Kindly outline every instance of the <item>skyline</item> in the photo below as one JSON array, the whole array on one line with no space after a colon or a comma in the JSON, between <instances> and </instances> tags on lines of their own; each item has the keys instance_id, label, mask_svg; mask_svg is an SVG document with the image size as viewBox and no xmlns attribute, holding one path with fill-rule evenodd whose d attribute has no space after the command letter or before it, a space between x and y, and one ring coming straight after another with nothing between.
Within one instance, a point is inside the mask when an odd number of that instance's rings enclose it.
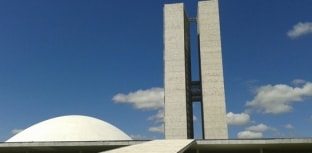
<instances>
[{"instance_id":1,"label":"skyline","mask_svg":"<svg viewBox=\"0 0 312 153\"><path fill-rule=\"evenodd\" d=\"M148 139L163 138L161 127L163 123L163 8L164 3L182 2L180 1L165 1L149 2L141 0L135 2L121 1L46 1L33 0L25 1L0 1L0 107L0 141L4 141L12 136L11 132L15 133L36 123L54 117L73 114L92 116L113 124L135 139ZM297 2L290 0L259 1L255 0L244 0L234 1L219 0L222 50L229 135L230 139L243 138L308 137L312 137L312 114L309 108L312 108L312 73L308 71L312 63L311 59L312 24L311 13L312 1L304 0ZM190 17L196 17L196 2L184 1L186 10ZM198 123L199 113L194 112L195 127L199 127ZM193 53L197 49L192 47ZM198 138L200 133L195 133ZM196 30L193 25L192 30Z\"/></svg>"}]
</instances>

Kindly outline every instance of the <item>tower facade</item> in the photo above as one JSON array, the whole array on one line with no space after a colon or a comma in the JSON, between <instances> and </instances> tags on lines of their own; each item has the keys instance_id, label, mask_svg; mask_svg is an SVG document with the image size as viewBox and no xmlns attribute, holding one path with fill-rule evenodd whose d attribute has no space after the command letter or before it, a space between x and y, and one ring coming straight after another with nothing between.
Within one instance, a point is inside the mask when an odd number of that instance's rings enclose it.
<instances>
[{"instance_id":1,"label":"tower facade","mask_svg":"<svg viewBox=\"0 0 312 153\"><path fill-rule=\"evenodd\" d=\"M192 80L191 69L190 33L190 21L184 8L183 3L167 4L164 7L164 65L165 109L165 139L189 139L194 137L193 122L193 112L192 103L195 101L201 102L202 110L202 126L203 139L228 139L226 119L226 112L224 86L220 30L219 15L218 0L198 1L197 29L198 31L199 64L200 76L199 80Z\"/></svg>"}]
</instances>

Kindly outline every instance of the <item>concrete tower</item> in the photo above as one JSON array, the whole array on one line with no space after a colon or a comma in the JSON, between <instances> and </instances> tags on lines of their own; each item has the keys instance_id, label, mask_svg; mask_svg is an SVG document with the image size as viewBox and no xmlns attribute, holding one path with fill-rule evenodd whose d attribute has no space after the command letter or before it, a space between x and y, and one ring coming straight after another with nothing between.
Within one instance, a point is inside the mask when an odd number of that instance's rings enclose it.
<instances>
[{"instance_id":1,"label":"concrete tower","mask_svg":"<svg viewBox=\"0 0 312 153\"><path fill-rule=\"evenodd\" d=\"M201 102L202 110L202 126L203 139L228 139L226 119L226 112L223 75L223 71L221 47L218 0L198 1L198 8L197 25L198 33L199 55L199 59L200 80L192 80L191 72L190 35L190 21L184 9L183 3L167 4L164 7L164 69L165 77L164 81L165 91L165 139L189 139L194 137L193 124L193 113L192 102L197 101Z\"/></svg>"}]
</instances>

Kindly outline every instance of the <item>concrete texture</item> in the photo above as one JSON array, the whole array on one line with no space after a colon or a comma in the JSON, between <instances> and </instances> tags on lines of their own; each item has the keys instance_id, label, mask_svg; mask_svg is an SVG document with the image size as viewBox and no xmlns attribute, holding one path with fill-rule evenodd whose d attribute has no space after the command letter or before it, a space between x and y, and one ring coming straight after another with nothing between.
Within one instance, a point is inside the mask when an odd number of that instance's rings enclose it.
<instances>
[{"instance_id":1,"label":"concrete texture","mask_svg":"<svg viewBox=\"0 0 312 153\"><path fill-rule=\"evenodd\" d=\"M201 72L202 94L202 99L203 113L204 139L228 139L228 133L226 119L226 112L225 99L224 86L223 71L222 58L221 47L220 28L219 17L218 0L211 0L207 1L199 1L198 6L198 27L200 50L200 62Z\"/></svg>"},{"instance_id":2,"label":"concrete texture","mask_svg":"<svg viewBox=\"0 0 312 153\"><path fill-rule=\"evenodd\" d=\"M106 151L112 151L121 149L126 148L130 146L137 146L137 145L142 147L146 153L165 152L169 150L177 152L194 153L204 153L208 152L221 153L227 152L228 153L234 153L238 152L247 153L294 153L312 153L312 139L309 138L299 139L253 139L231 140L184 140L169 140L165 141L161 140L157 141L140 141L136 140L124 141L94 141L84 142L86 141L68 142L64 141L58 142L14 142L0 143L0 152L3 153L39 153L53 153L57 152L68 153L96 153ZM127 153L132 153L130 148L123 150ZM136 147L134 148L133 152L137 152Z\"/></svg>"},{"instance_id":3,"label":"concrete texture","mask_svg":"<svg viewBox=\"0 0 312 153\"><path fill-rule=\"evenodd\" d=\"M66 116L62 116L49 119L38 123L33 125L12 137L6 142L41 142L62 141L92 141L115 140L132 140L129 136L122 131L116 127L106 122L92 117L79 115L68 115Z\"/></svg>"},{"instance_id":4,"label":"concrete texture","mask_svg":"<svg viewBox=\"0 0 312 153\"><path fill-rule=\"evenodd\" d=\"M148 153L182 153L190 146L194 143L194 140L156 140L148 142L147 142L135 145L125 147L108 151L102 152L103 153Z\"/></svg>"},{"instance_id":5,"label":"concrete texture","mask_svg":"<svg viewBox=\"0 0 312 153\"><path fill-rule=\"evenodd\" d=\"M185 139L192 138L193 127L192 118L190 96L189 92L190 84L190 78L189 43L189 26L188 19L184 11L184 7L182 3L175 4L166 4L164 7L164 68L165 104L165 139Z\"/></svg>"},{"instance_id":6,"label":"concrete texture","mask_svg":"<svg viewBox=\"0 0 312 153\"><path fill-rule=\"evenodd\" d=\"M195 97L202 102L203 139L228 139L228 133L226 121L226 112L224 86L221 44L219 16L218 0L211 0L207 1L198 1L198 17L197 17L200 59L200 80L191 80L190 41L190 37L189 20L184 9L183 3L170 4L166 4L164 8L164 73L165 77L164 81L165 93L165 139L189 139L193 137L192 91L191 93L192 81L197 81L201 85L199 97Z\"/></svg>"}]
</instances>

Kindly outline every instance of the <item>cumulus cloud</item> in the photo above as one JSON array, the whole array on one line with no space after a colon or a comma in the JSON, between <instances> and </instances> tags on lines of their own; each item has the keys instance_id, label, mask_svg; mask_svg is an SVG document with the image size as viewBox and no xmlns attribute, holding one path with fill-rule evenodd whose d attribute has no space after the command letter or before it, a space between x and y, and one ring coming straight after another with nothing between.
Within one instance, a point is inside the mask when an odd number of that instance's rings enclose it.
<instances>
[{"instance_id":1,"label":"cumulus cloud","mask_svg":"<svg viewBox=\"0 0 312 153\"><path fill-rule=\"evenodd\" d=\"M256 139L263 138L263 134L260 132L245 131L242 131L238 133L237 136L239 139Z\"/></svg>"},{"instance_id":2,"label":"cumulus cloud","mask_svg":"<svg viewBox=\"0 0 312 153\"><path fill-rule=\"evenodd\" d=\"M235 114L231 112L227 113L227 124L230 125L235 125L239 126L240 125L244 125L250 122L250 117L249 115L245 113Z\"/></svg>"},{"instance_id":3,"label":"cumulus cloud","mask_svg":"<svg viewBox=\"0 0 312 153\"><path fill-rule=\"evenodd\" d=\"M197 121L197 118L194 114L193 117L193 121Z\"/></svg>"},{"instance_id":4,"label":"cumulus cloud","mask_svg":"<svg viewBox=\"0 0 312 153\"><path fill-rule=\"evenodd\" d=\"M312 83L310 82L303 82L301 79L301 85L299 86L291 86L283 84L273 85L268 85L262 86L256 89L256 95L254 99L246 102L246 106L258 111L262 113L273 114L277 114L289 112L292 110L292 105L294 102L298 102L303 101L303 98L306 97L312 96Z\"/></svg>"},{"instance_id":5,"label":"cumulus cloud","mask_svg":"<svg viewBox=\"0 0 312 153\"><path fill-rule=\"evenodd\" d=\"M262 123L261 123L257 125L248 126L250 127L245 128L245 130L238 133L237 136L240 139L252 139L263 138L263 133L269 130L276 132L276 129L274 128L272 128Z\"/></svg>"},{"instance_id":6,"label":"cumulus cloud","mask_svg":"<svg viewBox=\"0 0 312 153\"><path fill-rule=\"evenodd\" d=\"M147 118L148 121L152 121L155 125L155 126L150 127L149 126L148 131L155 133L163 133L164 131L164 109L163 111L164 105L164 89L162 88L149 88L151 89L147 89L143 90L141 89L127 94L119 93L114 96L113 96L112 100L116 103L126 103L130 104L134 106L134 108L141 110L153 110L153 111L157 110L157 113Z\"/></svg>"},{"instance_id":7,"label":"cumulus cloud","mask_svg":"<svg viewBox=\"0 0 312 153\"><path fill-rule=\"evenodd\" d=\"M148 117L148 120L152 121L156 123L163 123L164 121L164 114L163 109L159 110L158 110L157 114L156 114L152 116Z\"/></svg>"},{"instance_id":8,"label":"cumulus cloud","mask_svg":"<svg viewBox=\"0 0 312 153\"><path fill-rule=\"evenodd\" d=\"M162 124L158 126L151 127L148 129L150 132L159 133L164 133L164 124Z\"/></svg>"},{"instance_id":9,"label":"cumulus cloud","mask_svg":"<svg viewBox=\"0 0 312 153\"><path fill-rule=\"evenodd\" d=\"M152 88L150 89L142 90L138 90L134 92L131 92L127 94L120 93L115 95L112 99L115 103L128 103L134 105L135 108L138 109L158 109L163 108L164 102L164 92L163 88Z\"/></svg>"},{"instance_id":10,"label":"cumulus cloud","mask_svg":"<svg viewBox=\"0 0 312 153\"><path fill-rule=\"evenodd\" d=\"M296 38L300 37L304 35L311 34L312 32L312 22L303 22L305 23L300 22L293 26L293 29L289 30L287 34L288 36L289 37L293 39Z\"/></svg>"},{"instance_id":11,"label":"cumulus cloud","mask_svg":"<svg viewBox=\"0 0 312 153\"><path fill-rule=\"evenodd\" d=\"M246 128L246 130L254 132L264 132L270 129L267 125L261 123L261 124L256 125L252 126Z\"/></svg>"},{"instance_id":12,"label":"cumulus cloud","mask_svg":"<svg viewBox=\"0 0 312 153\"><path fill-rule=\"evenodd\" d=\"M163 134L164 132L164 113L163 109L159 109L161 110L158 110L157 114L154 115L149 117L148 120L153 121L155 125L155 126L150 127L148 130L150 132L155 133L159 133Z\"/></svg>"},{"instance_id":13,"label":"cumulus cloud","mask_svg":"<svg viewBox=\"0 0 312 153\"><path fill-rule=\"evenodd\" d=\"M287 129L294 129L294 126L291 124L286 124L284 127Z\"/></svg>"},{"instance_id":14,"label":"cumulus cloud","mask_svg":"<svg viewBox=\"0 0 312 153\"><path fill-rule=\"evenodd\" d=\"M12 132L11 133L14 135L15 135L23 131L25 129L14 129L10 131Z\"/></svg>"},{"instance_id":15,"label":"cumulus cloud","mask_svg":"<svg viewBox=\"0 0 312 153\"><path fill-rule=\"evenodd\" d=\"M296 86L302 85L306 83L308 83L304 80L300 79L296 79L292 81L292 84Z\"/></svg>"}]
</instances>

